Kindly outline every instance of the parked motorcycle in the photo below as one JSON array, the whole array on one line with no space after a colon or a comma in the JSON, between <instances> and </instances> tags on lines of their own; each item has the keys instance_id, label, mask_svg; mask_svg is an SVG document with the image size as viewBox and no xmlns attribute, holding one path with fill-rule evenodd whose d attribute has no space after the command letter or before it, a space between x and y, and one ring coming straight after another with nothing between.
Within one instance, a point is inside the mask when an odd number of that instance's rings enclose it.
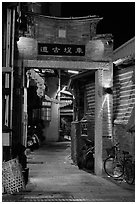
<instances>
[{"instance_id":1,"label":"parked motorcycle","mask_svg":"<svg viewBox=\"0 0 137 204\"><path fill-rule=\"evenodd\" d=\"M39 148L40 144L39 138L37 132L37 126L28 126L28 130L27 141L27 148L28 148L32 151Z\"/></svg>"},{"instance_id":2,"label":"parked motorcycle","mask_svg":"<svg viewBox=\"0 0 137 204\"><path fill-rule=\"evenodd\" d=\"M78 162L77 162L79 169L85 169L83 168L90 170L92 170L93 172L94 168L94 145L93 141L90 140L86 138L84 140L84 144L82 148L78 157Z\"/></svg>"}]
</instances>

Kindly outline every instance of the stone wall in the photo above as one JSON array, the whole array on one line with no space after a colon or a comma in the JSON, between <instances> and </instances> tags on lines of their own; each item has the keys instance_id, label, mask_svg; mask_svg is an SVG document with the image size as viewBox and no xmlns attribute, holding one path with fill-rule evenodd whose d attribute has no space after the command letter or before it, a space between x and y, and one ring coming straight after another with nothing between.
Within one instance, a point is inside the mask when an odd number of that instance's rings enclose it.
<instances>
[{"instance_id":1,"label":"stone wall","mask_svg":"<svg viewBox=\"0 0 137 204\"><path fill-rule=\"evenodd\" d=\"M21 48L19 45L19 53L23 53L23 59L52 60L60 60L85 61L89 62L96 61L110 61L112 57L112 51L113 43L111 34L96 35L96 29L97 25L101 18L94 17L84 18L60 18L48 17L40 15L28 14L28 22L27 31L23 35L24 39L22 38L23 42ZM53 55L45 55L38 54L38 43L43 43L67 45L81 45L85 46L85 54L82 56L65 56L59 55L61 56ZM20 43L17 44L20 45Z\"/></svg>"}]
</instances>

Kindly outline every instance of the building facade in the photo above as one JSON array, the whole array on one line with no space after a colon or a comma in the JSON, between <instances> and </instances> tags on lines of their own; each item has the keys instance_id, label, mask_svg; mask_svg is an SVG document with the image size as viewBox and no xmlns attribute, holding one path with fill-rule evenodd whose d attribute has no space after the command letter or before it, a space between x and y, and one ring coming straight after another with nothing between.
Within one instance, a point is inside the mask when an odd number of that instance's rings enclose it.
<instances>
[{"instance_id":1,"label":"building facade","mask_svg":"<svg viewBox=\"0 0 137 204\"><path fill-rule=\"evenodd\" d=\"M102 134L103 147L102 154L103 159L105 159L107 155L106 148L110 147L115 144L119 143L121 152L123 150L128 151L132 155L134 160L135 152L135 38L133 38L127 42L115 50L114 49L113 61L114 59L113 80L113 87L112 87L106 91L105 89L103 90L104 100L102 104L103 114L103 120L104 122ZM79 155L83 145L81 136L84 134L89 139L95 142L95 122L95 109L96 105L95 90L95 76L96 70L90 70L80 73L76 76L72 76L70 81L69 88L73 90L74 98L74 121L72 124L72 153L71 155L74 162L77 163ZM110 104L107 102L111 99L108 97L113 97Z\"/></svg>"},{"instance_id":2,"label":"building facade","mask_svg":"<svg viewBox=\"0 0 137 204\"><path fill-rule=\"evenodd\" d=\"M16 29L13 29L15 33L15 43L12 48L14 47L14 75L13 77L14 81L13 94L12 127L14 134L11 138L12 143L19 141L24 145L26 144L27 135L28 113L28 90L30 86L34 86L41 105L42 107L43 101L51 102L51 120L45 121L45 127L44 131L45 137L52 141L57 141L59 136L58 135L60 116L59 112L60 104L60 99L55 97L58 91L59 83L59 77L55 76L47 79L47 69L56 70L59 72L59 70L96 70L95 75L95 153L95 170L96 174L102 174L103 163L102 156L103 144L102 135L104 130L103 129L107 122L106 112L108 107L111 107L112 101L112 95L107 96L103 93L113 86L113 68L112 64L113 44L112 35L108 34L97 35L96 30L98 22L103 19L96 16L91 16L71 18L64 18L41 15L41 8L35 4L20 3L14 5L15 13L15 25ZM48 114L50 109L44 105L45 114ZM8 32L7 36L11 39L11 37ZM103 105L107 102L106 107ZM50 89L46 89L46 85ZM46 75L43 78L43 73ZM109 131L112 131L111 126ZM56 132L57 136L53 133Z\"/></svg>"},{"instance_id":3,"label":"building facade","mask_svg":"<svg viewBox=\"0 0 137 204\"><path fill-rule=\"evenodd\" d=\"M119 142L121 147L121 149L129 151L134 157L135 153L135 38L132 38L124 44L115 50L114 51L114 76L113 80L114 84L113 93L113 116L114 132L115 140Z\"/></svg>"}]
</instances>

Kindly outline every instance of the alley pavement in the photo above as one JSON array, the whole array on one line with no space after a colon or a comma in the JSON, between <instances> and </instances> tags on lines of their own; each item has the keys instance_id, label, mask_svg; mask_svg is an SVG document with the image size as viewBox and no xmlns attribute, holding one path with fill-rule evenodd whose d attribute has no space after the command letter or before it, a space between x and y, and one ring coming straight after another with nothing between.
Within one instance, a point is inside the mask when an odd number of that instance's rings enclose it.
<instances>
[{"instance_id":1,"label":"alley pavement","mask_svg":"<svg viewBox=\"0 0 137 204\"><path fill-rule=\"evenodd\" d=\"M135 185L129 185L122 181L115 181L109 178L105 174L101 177L97 176L92 173L81 170L72 162L71 157L71 142L57 142L42 146L37 150L28 154L28 158L29 176L29 181L25 189L18 193L12 195L4 193L2 196L2 201L5 202L135 202Z\"/></svg>"}]
</instances>

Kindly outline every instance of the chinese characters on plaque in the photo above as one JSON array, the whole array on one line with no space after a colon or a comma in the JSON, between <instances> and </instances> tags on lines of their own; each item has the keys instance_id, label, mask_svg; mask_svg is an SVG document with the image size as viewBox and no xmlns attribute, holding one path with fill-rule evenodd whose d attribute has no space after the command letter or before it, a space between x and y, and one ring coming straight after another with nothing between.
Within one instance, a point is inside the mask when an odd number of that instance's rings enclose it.
<instances>
[{"instance_id":1,"label":"chinese characters on plaque","mask_svg":"<svg viewBox=\"0 0 137 204\"><path fill-rule=\"evenodd\" d=\"M74 56L84 56L85 54L85 45L79 45L63 44L52 44L42 43L38 43L38 54L41 55L59 55Z\"/></svg>"}]
</instances>

